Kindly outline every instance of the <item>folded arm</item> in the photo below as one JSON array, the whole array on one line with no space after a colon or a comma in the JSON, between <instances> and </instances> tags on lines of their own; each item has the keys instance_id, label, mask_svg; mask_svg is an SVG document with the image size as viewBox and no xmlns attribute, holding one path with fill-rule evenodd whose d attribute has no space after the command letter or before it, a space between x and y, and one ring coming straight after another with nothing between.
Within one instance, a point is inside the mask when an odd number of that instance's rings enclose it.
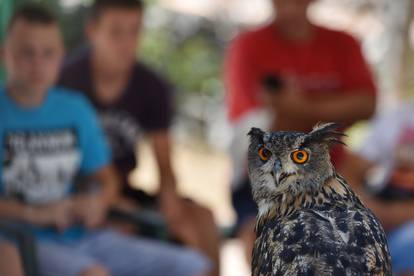
<instances>
[{"instance_id":1,"label":"folded arm","mask_svg":"<svg viewBox=\"0 0 414 276\"><path fill-rule=\"evenodd\" d=\"M306 131L317 122L339 122L345 125L349 125L355 123L356 121L370 118L375 113L376 100L375 96L366 91L352 91L332 94L314 98L306 98L301 91L283 91L274 95L266 95L264 99L269 107L277 114L276 124L275 129L296 130Z\"/></svg>"},{"instance_id":2,"label":"folded arm","mask_svg":"<svg viewBox=\"0 0 414 276\"><path fill-rule=\"evenodd\" d=\"M368 119L373 115L375 111L376 101L375 97L364 91L357 91L359 92L341 94L320 99L317 101L310 101L307 113L303 114L308 120L330 122L340 122L346 124L351 124L359 120Z\"/></svg>"},{"instance_id":3,"label":"folded arm","mask_svg":"<svg viewBox=\"0 0 414 276\"><path fill-rule=\"evenodd\" d=\"M59 230L64 230L72 224L73 220L71 211L72 207L72 201L68 199L40 206L33 206L25 204L13 199L0 199L0 217L17 220L42 227L54 226Z\"/></svg>"}]
</instances>

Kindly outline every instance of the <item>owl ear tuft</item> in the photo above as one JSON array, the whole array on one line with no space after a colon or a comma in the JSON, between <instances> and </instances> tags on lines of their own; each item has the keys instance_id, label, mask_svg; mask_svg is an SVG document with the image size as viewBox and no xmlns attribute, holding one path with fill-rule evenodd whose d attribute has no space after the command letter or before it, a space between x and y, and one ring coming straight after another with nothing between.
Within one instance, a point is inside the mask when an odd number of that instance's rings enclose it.
<instances>
[{"instance_id":1,"label":"owl ear tuft","mask_svg":"<svg viewBox=\"0 0 414 276\"><path fill-rule=\"evenodd\" d=\"M346 144L340 139L346 135L342 132L337 130L343 126L338 123L319 123L314 126L313 130L305 136L302 146L305 146L314 143L324 143L330 146L334 144L341 144L345 145Z\"/></svg>"},{"instance_id":2,"label":"owl ear tuft","mask_svg":"<svg viewBox=\"0 0 414 276\"><path fill-rule=\"evenodd\" d=\"M248 136L250 136L251 141L255 140L261 142L259 143L263 143L263 138L265 134L266 133L262 130L258 128L253 128L248 132Z\"/></svg>"}]
</instances>

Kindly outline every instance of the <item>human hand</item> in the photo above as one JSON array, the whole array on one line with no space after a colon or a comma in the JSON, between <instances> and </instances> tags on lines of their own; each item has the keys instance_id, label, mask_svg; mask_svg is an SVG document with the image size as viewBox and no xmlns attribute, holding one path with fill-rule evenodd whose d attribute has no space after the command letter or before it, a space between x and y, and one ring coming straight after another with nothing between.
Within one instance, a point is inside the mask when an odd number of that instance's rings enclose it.
<instances>
[{"instance_id":1,"label":"human hand","mask_svg":"<svg viewBox=\"0 0 414 276\"><path fill-rule=\"evenodd\" d=\"M36 225L45 227L46 226L52 226L56 227L58 231L63 231L70 227L74 221L73 214L73 203L71 199L65 199L54 203L39 207L33 207L31 206L26 208L26 215L27 221Z\"/></svg>"},{"instance_id":2,"label":"human hand","mask_svg":"<svg viewBox=\"0 0 414 276\"><path fill-rule=\"evenodd\" d=\"M83 224L86 228L90 229L94 229L102 225L106 219L107 213L109 207L99 193L94 193L92 194L86 194L78 195L74 200L74 214L76 219Z\"/></svg>"},{"instance_id":3,"label":"human hand","mask_svg":"<svg viewBox=\"0 0 414 276\"><path fill-rule=\"evenodd\" d=\"M161 212L164 216L167 221L168 224L171 225L179 224L182 219L182 206L181 202L182 200L176 192L168 189L163 189L160 193L160 210Z\"/></svg>"},{"instance_id":4,"label":"human hand","mask_svg":"<svg viewBox=\"0 0 414 276\"><path fill-rule=\"evenodd\" d=\"M275 115L270 129L274 131L278 131L282 130L287 131L299 131L306 132L311 130L316 121L312 120L308 110L311 110L311 106L306 99L300 96L295 95L291 96L287 95L285 96L280 95L274 98L274 102L273 106Z\"/></svg>"},{"instance_id":5,"label":"human hand","mask_svg":"<svg viewBox=\"0 0 414 276\"><path fill-rule=\"evenodd\" d=\"M291 120L304 120L308 114L312 111L312 106L310 101L305 97L302 89L296 79L292 78L285 78L283 88L277 93L263 93L263 99L265 106L268 106L272 111L276 113L278 118L287 118Z\"/></svg>"},{"instance_id":6,"label":"human hand","mask_svg":"<svg viewBox=\"0 0 414 276\"><path fill-rule=\"evenodd\" d=\"M171 235L176 239L188 245L195 245L199 243L198 236L198 232L197 228L192 220L194 217L194 212L200 208L196 205L190 201L181 198L176 194L171 195L163 194L161 204L162 211L166 219L168 229Z\"/></svg>"}]
</instances>

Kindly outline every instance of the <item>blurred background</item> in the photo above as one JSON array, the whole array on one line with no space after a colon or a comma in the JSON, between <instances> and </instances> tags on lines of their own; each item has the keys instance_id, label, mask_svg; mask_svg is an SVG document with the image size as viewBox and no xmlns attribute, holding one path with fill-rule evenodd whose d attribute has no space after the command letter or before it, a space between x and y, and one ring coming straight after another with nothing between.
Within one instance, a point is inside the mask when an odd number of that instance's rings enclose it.
<instances>
[{"instance_id":1,"label":"blurred background","mask_svg":"<svg viewBox=\"0 0 414 276\"><path fill-rule=\"evenodd\" d=\"M224 89L222 79L222 66L226 46L240 31L253 28L270 20L272 15L271 2L266 0L153 0L147 2L144 38L137 52L142 60L166 76L176 88L176 104L177 114L173 130L175 143L173 161L181 193L212 209L217 222L224 227L232 226L234 219L234 213L231 206L229 187L231 175L231 165L227 154L227 150L231 141L231 133L224 104ZM310 10L310 15L314 22L327 27L351 33L361 40L366 57L373 69L380 90L378 112L383 112L393 107L401 99L411 99L414 95L414 41L414 0L321 0L315 2ZM67 51L70 52L83 43L84 39L82 24L91 1L86 0L40 0L58 14L63 32ZM147 144L143 143L140 147L140 169L131 175L135 183L148 192L156 192L157 175L155 165ZM228 240L222 250L222 275L249 275L243 260L243 254L237 241ZM0 40L4 38L5 27L15 7L25 0L0 0ZM360 123L349 130L348 145L356 148L365 134L365 123ZM4 72L1 68L0 81L4 80ZM188 169L189 159L193 167Z\"/></svg>"}]
</instances>

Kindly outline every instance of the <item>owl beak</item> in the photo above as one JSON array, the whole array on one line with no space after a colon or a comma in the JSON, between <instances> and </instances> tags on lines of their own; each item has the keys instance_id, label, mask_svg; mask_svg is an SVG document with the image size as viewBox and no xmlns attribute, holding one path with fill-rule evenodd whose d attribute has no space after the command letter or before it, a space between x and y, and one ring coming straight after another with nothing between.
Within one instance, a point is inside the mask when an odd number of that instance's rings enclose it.
<instances>
[{"instance_id":1,"label":"owl beak","mask_svg":"<svg viewBox=\"0 0 414 276\"><path fill-rule=\"evenodd\" d=\"M283 180L293 175L292 173L285 172L283 171L282 162L279 160L281 159L277 159L273 167L272 174L275 180L276 184L277 185L281 184Z\"/></svg>"},{"instance_id":2,"label":"owl beak","mask_svg":"<svg viewBox=\"0 0 414 276\"><path fill-rule=\"evenodd\" d=\"M280 160L281 159L276 159L276 160L273 167L272 173L274 178L277 185L279 185L282 179L283 179L282 164Z\"/></svg>"}]
</instances>

